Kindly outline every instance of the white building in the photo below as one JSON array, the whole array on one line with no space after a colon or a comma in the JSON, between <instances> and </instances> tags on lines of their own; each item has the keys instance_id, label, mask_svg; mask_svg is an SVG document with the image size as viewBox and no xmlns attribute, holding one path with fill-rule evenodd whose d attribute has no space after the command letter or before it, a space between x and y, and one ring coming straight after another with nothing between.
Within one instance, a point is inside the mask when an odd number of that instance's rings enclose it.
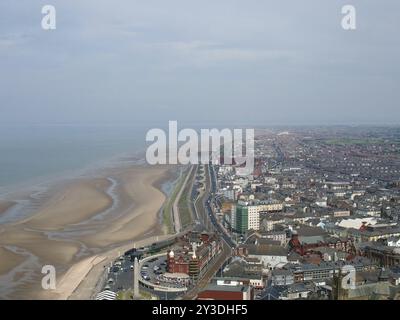
<instances>
[{"instance_id":1,"label":"white building","mask_svg":"<svg viewBox=\"0 0 400 320\"><path fill-rule=\"evenodd\" d=\"M392 238L388 238L387 241L388 246L393 247L400 247L400 237L390 237Z\"/></svg>"},{"instance_id":2,"label":"white building","mask_svg":"<svg viewBox=\"0 0 400 320\"><path fill-rule=\"evenodd\" d=\"M281 246L269 245L248 245L246 249L248 258L255 258L259 260L263 265L263 269L267 272L276 268L280 268L288 263L286 249Z\"/></svg>"},{"instance_id":3,"label":"white building","mask_svg":"<svg viewBox=\"0 0 400 320\"><path fill-rule=\"evenodd\" d=\"M260 228L260 210L259 206L248 206L248 229L257 230L261 229Z\"/></svg>"},{"instance_id":4,"label":"white building","mask_svg":"<svg viewBox=\"0 0 400 320\"><path fill-rule=\"evenodd\" d=\"M366 217L364 218L354 218L344 219L340 221L337 225L341 227L348 228L360 229L360 228L364 223L368 225L374 225L377 223L377 219L372 217Z\"/></svg>"}]
</instances>

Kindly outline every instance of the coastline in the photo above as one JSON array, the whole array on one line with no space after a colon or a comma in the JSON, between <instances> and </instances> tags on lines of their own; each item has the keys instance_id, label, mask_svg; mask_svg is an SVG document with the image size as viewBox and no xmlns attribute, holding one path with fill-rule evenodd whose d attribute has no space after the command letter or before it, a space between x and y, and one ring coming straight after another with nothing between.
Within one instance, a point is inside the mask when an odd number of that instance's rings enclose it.
<instances>
[{"instance_id":1,"label":"coastline","mask_svg":"<svg viewBox=\"0 0 400 320\"><path fill-rule=\"evenodd\" d=\"M0 224L0 249L3 253L9 247L16 248L15 253L9 255L12 259L7 257L7 262L0 260L0 294L0 298L29 299L68 299L86 278L95 278L94 273L99 262L112 259L116 252L133 246L134 241L144 241L154 236L163 236L165 231L161 224L160 210L165 202L166 195L161 189L163 183L170 181L173 175L171 166L150 166L130 164L119 168L105 169L90 178L86 177L76 178L60 185L45 196L36 210L29 216L11 223ZM46 264L55 265L60 287L54 292L45 292L41 287L41 266ZM118 198L118 202L109 195L110 177L116 182L113 191ZM104 270L102 264L100 270Z\"/></svg>"},{"instance_id":2,"label":"coastline","mask_svg":"<svg viewBox=\"0 0 400 320\"><path fill-rule=\"evenodd\" d=\"M142 234L135 237L134 242L131 241L101 254L90 257L73 265L64 275L60 283L60 289L55 291L59 294L57 299L86 300L94 298L94 294L104 272L105 268L126 251L134 247L147 246L156 241L162 240L175 236L172 234L165 234L164 227L161 223L156 221L149 230L153 231L143 231ZM157 190L162 191L162 186L164 182L174 181L174 174L168 169L165 178L161 177L153 182L151 186ZM168 195L164 193L163 205ZM162 209L163 204L159 209L158 212Z\"/></svg>"}]
</instances>

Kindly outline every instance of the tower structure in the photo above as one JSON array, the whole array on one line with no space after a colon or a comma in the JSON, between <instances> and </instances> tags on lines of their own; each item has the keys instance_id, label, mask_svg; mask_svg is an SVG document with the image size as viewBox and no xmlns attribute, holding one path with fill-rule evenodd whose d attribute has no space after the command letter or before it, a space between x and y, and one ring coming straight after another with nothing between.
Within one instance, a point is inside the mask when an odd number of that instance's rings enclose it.
<instances>
[{"instance_id":1,"label":"tower structure","mask_svg":"<svg viewBox=\"0 0 400 320\"><path fill-rule=\"evenodd\" d=\"M135 257L134 264L134 285L133 289L134 293L134 297L138 298L139 296L139 265L137 257Z\"/></svg>"}]
</instances>

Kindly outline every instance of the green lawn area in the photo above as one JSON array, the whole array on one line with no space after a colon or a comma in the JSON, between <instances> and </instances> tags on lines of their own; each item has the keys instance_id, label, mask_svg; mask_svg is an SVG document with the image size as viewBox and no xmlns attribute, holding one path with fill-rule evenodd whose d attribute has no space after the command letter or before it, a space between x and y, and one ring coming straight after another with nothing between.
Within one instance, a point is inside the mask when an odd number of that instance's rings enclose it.
<instances>
[{"instance_id":1,"label":"green lawn area","mask_svg":"<svg viewBox=\"0 0 400 320\"><path fill-rule=\"evenodd\" d=\"M131 296L133 295L133 291L131 290L127 290L125 291L126 290L117 292L117 300L131 300Z\"/></svg>"},{"instance_id":2,"label":"green lawn area","mask_svg":"<svg viewBox=\"0 0 400 320\"><path fill-rule=\"evenodd\" d=\"M132 288L131 289L125 290L117 292L117 300L132 300L133 292ZM142 290L140 290L140 294L142 299L149 300L156 299L156 296L154 296L150 293Z\"/></svg>"},{"instance_id":3,"label":"green lawn area","mask_svg":"<svg viewBox=\"0 0 400 320\"><path fill-rule=\"evenodd\" d=\"M184 228L189 225L192 221L191 211L190 210L188 206L188 204L186 200L186 197L182 197L180 201L178 206L179 212L182 228Z\"/></svg>"},{"instance_id":4,"label":"green lawn area","mask_svg":"<svg viewBox=\"0 0 400 320\"><path fill-rule=\"evenodd\" d=\"M196 172L197 171L193 170L184 189L178 202L178 207L180 220L182 228L184 228L192 223L192 215L190 207L190 196L192 181ZM183 185L187 175L187 172L182 174L182 175L177 182L171 195L165 204L163 210L163 223L167 234L171 234L174 233L174 228L172 214L172 208L176 198Z\"/></svg>"},{"instance_id":5,"label":"green lawn area","mask_svg":"<svg viewBox=\"0 0 400 320\"><path fill-rule=\"evenodd\" d=\"M168 234L172 234L174 233L174 229L172 217L172 207L175 200L180 189L181 189L185 179L186 175L182 173L182 175L177 182L171 195L164 206L163 211L163 222L166 229L166 233Z\"/></svg>"},{"instance_id":6,"label":"green lawn area","mask_svg":"<svg viewBox=\"0 0 400 320\"><path fill-rule=\"evenodd\" d=\"M187 182L179 200L178 205L179 214L181 222L182 228L184 228L191 224L193 221L192 213L190 207L190 198L192 182L196 172L193 169L192 173Z\"/></svg>"}]
</instances>

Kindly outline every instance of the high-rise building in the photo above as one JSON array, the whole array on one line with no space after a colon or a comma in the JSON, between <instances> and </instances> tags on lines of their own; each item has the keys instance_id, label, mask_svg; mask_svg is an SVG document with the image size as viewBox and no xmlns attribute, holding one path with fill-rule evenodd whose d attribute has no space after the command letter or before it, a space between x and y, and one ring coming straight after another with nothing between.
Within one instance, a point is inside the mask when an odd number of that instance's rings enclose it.
<instances>
[{"instance_id":1,"label":"high-rise building","mask_svg":"<svg viewBox=\"0 0 400 320\"><path fill-rule=\"evenodd\" d=\"M248 229L248 206L238 205L236 207L236 231L240 233L246 233Z\"/></svg>"},{"instance_id":2,"label":"high-rise building","mask_svg":"<svg viewBox=\"0 0 400 320\"><path fill-rule=\"evenodd\" d=\"M260 212L262 207L257 205L249 205L246 203L240 203L236 206L235 219L234 219L236 223L235 226L236 231L243 234L244 233L251 229L254 230L260 230Z\"/></svg>"},{"instance_id":3,"label":"high-rise building","mask_svg":"<svg viewBox=\"0 0 400 320\"><path fill-rule=\"evenodd\" d=\"M260 210L259 206L255 205L257 206L248 206L248 229L257 230L259 230L260 226Z\"/></svg>"}]
</instances>

